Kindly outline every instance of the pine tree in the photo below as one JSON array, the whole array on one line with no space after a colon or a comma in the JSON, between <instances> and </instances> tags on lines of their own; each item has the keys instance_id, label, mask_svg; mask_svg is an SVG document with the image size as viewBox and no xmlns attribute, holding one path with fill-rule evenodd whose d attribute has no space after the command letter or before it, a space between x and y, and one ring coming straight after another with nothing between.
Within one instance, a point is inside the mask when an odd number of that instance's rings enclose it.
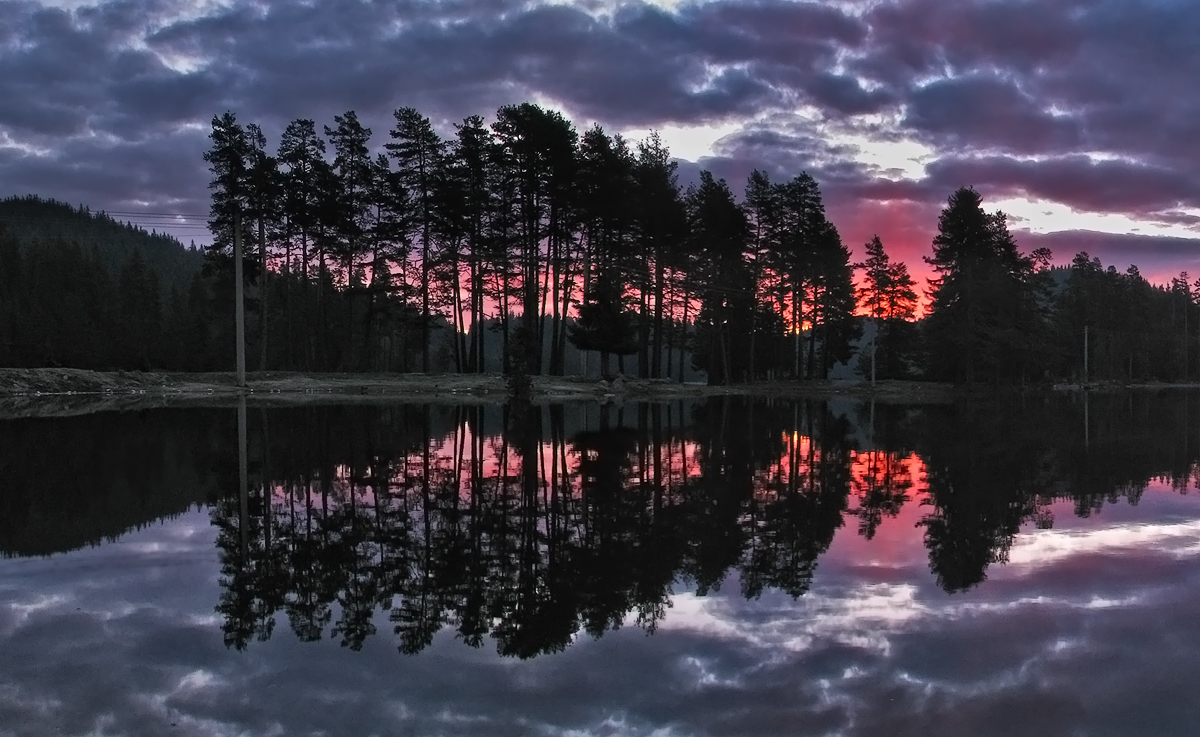
<instances>
[{"instance_id":1,"label":"pine tree","mask_svg":"<svg viewBox=\"0 0 1200 737\"><path fill-rule=\"evenodd\" d=\"M753 298L756 306L771 293L776 291L769 271L773 255L778 252L781 235L781 213L779 190L773 187L767 174L759 170L754 170L749 177L745 191L745 206L751 229L751 236L748 254L752 275L754 294ZM752 343L750 351L751 364L749 372L752 381L756 378L757 369L755 365L757 350L753 343L756 331L751 332Z\"/></svg>"},{"instance_id":2,"label":"pine tree","mask_svg":"<svg viewBox=\"0 0 1200 737\"><path fill-rule=\"evenodd\" d=\"M213 178L208 186L212 190L209 225L214 238L211 250L219 254L230 253L233 245L235 220L249 209L251 192L249 177L250 163L252 159L252 146L246 131L237 121L232 111L213 118L210 139L213 145L204 155L204 160L209 163Z\"/></svg>"},{"instance_id":3,"label":"pine tree","mask_svg":"<svg viewBox=\"0 0 1200 737\"><path fill-rule=\"evenodd\" d=\"M571 271L569 247L573 202L573 183L578 163L578 136L570 121L560 114L529 103L499 108L492 130L515 189L515 241L520 279L521 322L529 350L515 358L528 363L527 370L530 375L541 373L544 323L540 318L550 307L555 331L562 330L559 301L564 279ZM561 355L552 356L553 369L561 371ZM560 347L562 341L551 341Z\"/></svg>"},{"instance_id":4,"label":"pine tree","mask_svg":"<svg viewBox=\"0 0 1200 737\"><path fill-rule=\"evenodd\" d=\"M428 374L430 367L431 348L430 335L432 316L430 297L432 285L431 276L434 261L433 244L435 180L444 152L445 146L427 118L411 107L394 110L395 125L390 134L392 141L384 146L396 163L400 181L409 193L409 199L416 212L412 222L420 241L421 260L419 290L421 300L422 332L422 370Z\"/></svg>"},{"instance_id":5,"label":"pine tree","mask_svg":"<svg viewBox=\"0 0 1200 737\"><path fill-rule=\"evenodd\" d=\"M939 219L938 233L933 240L934 255L925 259L939 274L932 282L932 303L926 329L932 370L937 377L970 385L977 380L1018 381L1035 372L1032 360L1042 352L1044 345L1038 345L1045 331L1035 292L1032 261L1018 252L1002 213L986 214L981 206L982 199L973 188L961 188L951 195Z\"/></svg>"},{"instance_id":6,"label":"pine tree","mask_svg":"<svg viewBox=\"0 0 1200 737\"><path fill-rule=\"evenodd\" d=\"M663 359L666 354L668 374L670 367L666 319L670 317L669 272L679 266L679 256L687 230L686 212L677 178L677 163L671 159L669 150L653 130L646 139L638 144L636 156L632 169L633 187L634 225L639 250L648 257L652 271L652 285L653 317L642 316L642 346L648 345L651 323L654 339L648 375L658 378L663 376Z\"/></svg>"},{"instance_id":7,"label":"pine tree","mask_svg":"<svg viewBox=\"0 0 1200 737\"><path fill-rule=\"evenodd\" d=\"M456 138L450 153L452 164L461 192L465 258L467 262L471 344L468 348L466 363L470 370L478 373L484 371L484 334L485 260L487 224L495 200L488 188L487 160L492 143L491 134L480 115L466 117L456 128Z\"/></svg>"},{"instance_id":8,"label":"pine tree","mask_svg":"<svg viewBox=\"0 0 1200 737\"><path fill-rule=\"evenodd\" d=\"M248 170L249 199L251 207L246 216L257 225L256 240L259 258L257 266L260 354L257 370L266 370L268 351L270 243L281 238L283 225L283 183L278 160L266 153L266 138L258 125L250 124L247 128L247 138L251 146Z\"/></svg>"},{"instance_id":9,"label":"pine tree","mask_svg":"<svg viewBox=\"0 0 1200 737\"><path fill-rule=\"evenodd\" d=\"M336 206L330 226L334 237L331 242L342 268L341 278L346 285L346 320L342 337L344 341L343 367L358 367L360 359L357 352L355 302L354 295L365 292L363 265L359 261L371 251L368 233L370 226L373 185L375 177L374 164L369 152L370 129L361 124L352 110L334 118L336 128L324 127L334 152L333 168L336 175L336 196L332 199Z\"/></svg>"},{"instance_id":10,"label":"pine tree","mask_svg":"<svg viewBox=\"0 0 1200 737\"><path fill-rule=\"evenodd\" d=\"M325 160L326 145L324 140L317 135L314 121L309 119L297 119L288 124L281 137L277 157L280 164L287 168L282 172L286 249L284 271L289 274L295 273L299 278L301 294L300 320L294 318L289 296L288 314L289 336L304 325L313 310L309 268L312 254L311 248L316 240L320 222L321 183L331 177L328 164ZM312 370L315 358L315 345L311 331L304 331L303 335L295 337L290 355L292 366ZM296 262L299 267L293 270L291 250L296 237L300 239Z\"/></svg>"},{"instance_id":11,"label":"pine tree","mask_svg":"<svg viewBox=\"0 0 1200 737\"><path fill-rule=\"evenodd\" d=\"M812 298L813 310L813 327L810 333L809 378L826 379L834 364L847 361L853 355L853 344L861 334L861 324L854 316L856 303L853 282L853 268L850 261L850 252L842 243L836 228L826 220L817 238ZM814 364L818 339L820 347L820 365Z\"/></svg>"},{"instance_id":12,"label":"pine tree","mask_svg":"<svg viewBox=\"0 0 1200 737\"><path fill-rule=\"evenodd\" d=\"M803 375L803 359L802 332L807 321L812 326L817 307L815 301L809 301L810 296L816 299L817 257L819 245L825 231L826 216L819 189L814 179L805 172L789 181L775 185L779 211L779 224L782 234L777 244L773 244L768 259L771 269L781 279L780 292L791 300L787 306L789 329L793 336L793 373L797 379ZM813 362L810 348L808 364L811 370ZM815 338L810 329L810 340Z\"/></svg>"},{"instance_id":13,"label":"pine tree","mask_svg":"<svg viewBox=\"0 0 1200 737\"><path fill-rule=\"evenodd\" d=\"M579 203L578 227L583 249L583 294L580 306L603 304L612 296L600 297L593 293L605 279L604 289L620 286L619 300L623 306L627 294L634 293L633 284L641 273L633 242L636 208L634 197L634 160L620 139L611 137L598 125L585 132L579 143L579 166L575 192ZM644 324L640 313L636 323L623 318L621 324L630 331L631 338ZM595 314L605 314L604 308L588 307ZM614 351L623 356L637 351Z\"/></svg>"},{"instance_id":14,"label":"pine tree","mask_svg":"<svg viewBox=\"0 0 1200 737\"><path fill-rule=\"evenodd\" d=\"M745 211L737 204L725 180L715 180L709 171L701 171L699 187L690 189L687 199L690 224L690 246L698 257L701 310L697 318L693 360L696 367L707 371L709 384L728 384L742 378L749 367L745 352L734 345L735 335L739 341L751 333L753 284L751 273L745 261L745 250L750 234Z\"/></svg>"},{"instance_id":15,"label":"pine tree","mask_svg":"<svg viewBox=\"0 0 1200 737\"><path fill-rule=\"evenodd\" d=\"M907 376L912 351L913 331L909 323L915 316L917 297L914 283L904 263L891 261L877 234L865 247L866 259L854 267L864 269L864 279L858 290L858 304L873 322L874 334L869 353L864 353L860 365L860 372L873 378L902 378Z\"/></svg>"}]
</instances>

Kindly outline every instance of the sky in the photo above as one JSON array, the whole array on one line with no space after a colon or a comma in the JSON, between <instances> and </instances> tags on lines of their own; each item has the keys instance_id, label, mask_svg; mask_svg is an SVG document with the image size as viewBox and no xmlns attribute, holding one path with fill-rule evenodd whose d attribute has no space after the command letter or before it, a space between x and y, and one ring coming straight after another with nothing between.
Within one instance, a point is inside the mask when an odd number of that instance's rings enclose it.
<instances>
[{"instance_id":1,"label":"sky","mask_svg":"<svg viewBox=\"0 0 1200 737\"><path fill-rule=\"evenodd\" d=\"M209 174L202 159L212 117L227 110L263 127L273 148L285 123L304 116L331 125L333 116L354 108L382 146L395 108L416 106L447 136L465 115L491 116L500 105L531 101L565 112L581 132L594 123L637 139L657 129L677 158L683 184L707 168L739 192L755 167L783 180L807 170L822 187L829 216L857 257L873 234L920 276L941 209L952 190L968 184L982 192L987 210L1004 210L1022 251L1048 246L1061 264L1083 249L1122 270L1132 262L1155 282L1186 269L1200 275L1200 95L1200 5L1182 0L842 0L838 2L622 0L442 0L259 2L244 0L121 0L106 2L0 0L0 195L32 193L115 212L207 214ZM176 226L181 239L204 241L203 231Z\"/></svg>"}]
</instances>

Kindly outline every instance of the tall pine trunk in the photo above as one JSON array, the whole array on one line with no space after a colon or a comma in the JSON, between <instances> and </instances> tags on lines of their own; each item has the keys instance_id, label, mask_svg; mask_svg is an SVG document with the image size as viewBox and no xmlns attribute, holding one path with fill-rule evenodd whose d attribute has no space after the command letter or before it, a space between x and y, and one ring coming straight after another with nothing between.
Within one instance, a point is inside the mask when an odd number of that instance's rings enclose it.
<instances>
[{"instance_id":1,"label":"tall pine trunk","mask_svg":"<svg viewBox=\"0 0 1200 737\"><path fill-rule=\"evenodd\" d=\"M268 308L268 270L267 245L265 233L265 220L262 203L260 201L258 217L258 233L260 249L260 338L260 356L258 366L258 371L265 371L267 362Z\"/></svg>"},{"instance_id":2,"label":"tall pine trunk","mask_svg":"<svg viewBox=\"0 0 1200 737\"><path fill-rule=\"evenodd\" d=\"M651 375L655 378L662 378L662 356L664 347L663 332L663 305L665 289L664 284L664 267L660 253L655 258L654 315L654 353L652 359L652 366Z\"/></svg>"},{"instance_id":3,"label":"tall pine trunk","mask_svg":"<svg viewBox=\"0 0 1200 737\"><path fill-rule=\"evenodd\" d=\"M456 334L455 338L456 354L456 370L460 373L466 372L467 352L467 338L465 324L465 316L462 295L461 272L459 261L456 257L454 264L454 287L452 296L454 305Z\"/></svg>"},{"instance_id":4,"label":"tall pine trunk","mask_svg":"<svg viewBox=\"0 0 1200 737\"><path fill-rule=\"evenodd\" d=\"M684 361L687 354L688 326L688 315L690 303L689 296L685 285L683 292L683 306L682 321L680 325L680 341L678 379L679 383L684 383L685 372Z\"/></svg>"}]
</instances>

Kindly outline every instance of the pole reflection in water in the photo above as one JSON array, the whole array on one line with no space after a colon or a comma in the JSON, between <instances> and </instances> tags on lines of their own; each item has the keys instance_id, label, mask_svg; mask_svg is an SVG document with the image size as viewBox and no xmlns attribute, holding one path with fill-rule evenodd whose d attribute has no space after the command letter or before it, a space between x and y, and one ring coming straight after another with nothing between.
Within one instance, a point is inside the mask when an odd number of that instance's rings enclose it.
<instances>
[{"instance_id":1,"label":"pole reflection in water","mask_svg":"<svg viewBox=\"0 0 1200 737\"><path fill-rule=\"evenodd\" d=\"M238 495L239 499L239 515L238 524L240 535L240 558L243 562L247 559L249 546L248 539L249 508L247 428L247 415L246 398L244 394L239 394L237 413L237 424L239 461L238 465L239 473Z\"/></svg>"}]
</instances>

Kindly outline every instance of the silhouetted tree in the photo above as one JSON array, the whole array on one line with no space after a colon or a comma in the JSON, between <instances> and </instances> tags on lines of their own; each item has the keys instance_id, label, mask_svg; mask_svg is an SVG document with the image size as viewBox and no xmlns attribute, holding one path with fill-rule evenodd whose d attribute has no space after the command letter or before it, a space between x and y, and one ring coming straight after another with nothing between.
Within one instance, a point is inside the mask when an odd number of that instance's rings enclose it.
<instances>
[{"instance_id":1,"label":"silhouetted tree","mask_svg":"<svg viewBox=\"0 0 1200 737\"><path fill-rule=\"evenodd\" d=\"M611 376L609 358L612 354L627 355L637 352L636 332L633 320L633 313L626 307L621 277L611 270L601 273L595 278L586 302L579 309L579 318L570 330L570 340L579 350L600 352L602 376Z\"/></svg>"},{"instance_id":2,"label":"silhouetted tree","mask_svg":"<svg viewBox=\"0 0 1200 737\"><path fill-rule=\"evenodd\" d=\"M744 377L741 356L733 346L734 336L748 334L753 295L753 279L744 257L749 228L744 211L739 207L724 180L715 180L710 172L702 171L699 186L688 190L687 201L690 229L690 248L699 258L701 306L697 321L693 360L697 368L707 371L710 384L727 384Z\"/></svg>"},{"instance_id":3,"label":"silhouetted tree","mask_svg":"<svg viewBox=\"0 0 1200 737\"><path fill-rule=\"evenodd\" d=\"M983 211L980 196L971 188L961 188L950 197L940 216L938 233L933 242L934 254L926 260L939 274L932 282L932 301L926 329L932 374L939 378L971 384L980 379L1015 382L1036 375L1045 346L1046 328L1036 293L1032 261L1018 252L1002 213L988 214Z\"/></svg>"},{"instance_id":4,"label":"silhouetted tree","mask_svg":"<svg viewBox=\"0 0 1200 737\"><path fill-rule=\"evenodd\" d=\"M434 198L435 180L445 152L444 144L433 128L430 120L413 108L399 108L393 113L396 123L391 132L392 142L386 145L389 155L396 160L401 184L407 189L416 212L413 222L421 244L420 275L418 290L421 302L422 330L422 369L426 374L430 371L432 310L430 300L433 259L433 233L435 214Z\"/></svg>"},{"instance_id":5,"label":"silhouetted tree","mask_svg":"<svg viewBox=\"0 0 1200 737\"><path fill-rule=\"evenodd\" d=\"M915 316L917 297L913 281L904 262L891 262L879 237L875 236L866 246L866 259L855 266L864 270L864 279L858 290L858 304L872 320L875 333L869 351L862 354L859 365L860 374L881 378L905 378L910 376L916 358L913 354L914 330L910 323Z\"/></svg>"}]
</instances>

